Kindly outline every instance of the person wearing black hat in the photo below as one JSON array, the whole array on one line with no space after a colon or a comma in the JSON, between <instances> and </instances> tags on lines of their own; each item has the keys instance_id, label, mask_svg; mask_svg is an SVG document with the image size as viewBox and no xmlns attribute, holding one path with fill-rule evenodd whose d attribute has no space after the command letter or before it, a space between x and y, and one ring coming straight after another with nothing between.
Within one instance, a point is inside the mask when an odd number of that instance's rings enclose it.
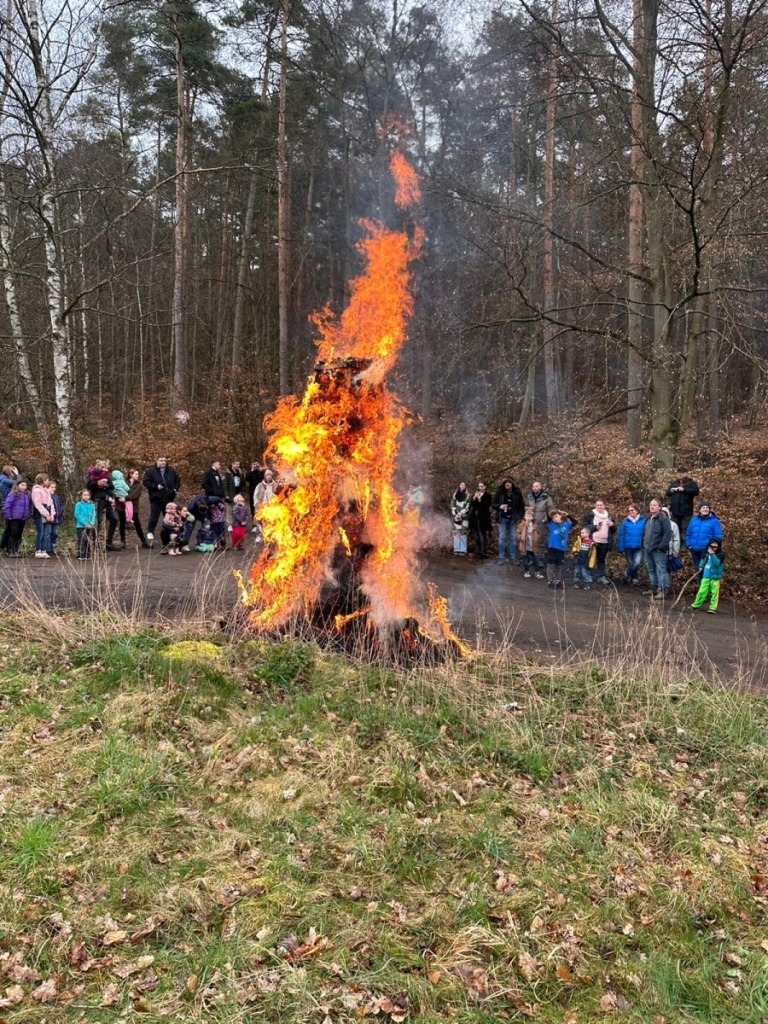
<instances>
[{"instance_id":1,"label":"person wearing black hat","mask_svg":"<svg viewBox=\"0 0 768 1024\"><path fill-rule=\"evenodd\" d=\"M681 538L685 537L688 525L694 512L694 501L700 492L696 481L687 476L687 468L683 466L678 466L676 479L671 482L667 490L666 495L669 500L670 517L672 521L677 524Z\"/></svg>"}]
</instances>

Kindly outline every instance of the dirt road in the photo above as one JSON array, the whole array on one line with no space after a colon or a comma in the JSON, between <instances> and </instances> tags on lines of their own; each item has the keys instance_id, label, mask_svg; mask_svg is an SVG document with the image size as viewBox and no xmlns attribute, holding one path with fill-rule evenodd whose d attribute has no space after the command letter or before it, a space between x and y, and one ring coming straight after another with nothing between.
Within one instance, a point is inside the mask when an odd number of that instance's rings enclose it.
<instances>
[{"instance_id":1,"label":"dirt road","mask_svg":"<svg viewBox=\"0 0 768 1024\"><path fill-rule=\"evenodd\" d=\"M494 647L507 640L529 657L545 661L576 660L591 653L613 659L637 659L669 669L679 665L680 672L697 671L721 682L768 686L768 619L722 603L717 616L688 611L691 595L687 592L677 606L656 607L636 589L595 586L589 592L574 590L569 576L562 592L548 589L544 580L523 579L521 569L438 554L424 560L423 577L435 583L448 601L451 619L459 635L482 647ZM137 550L110 555L105 563L81 563L65 557L44 561L31 558L0 561L0 604L17 607L30 598L58 608L118 607L171 620L189 616L212 619L229 611L237 600L237 586L231 570L238 567L246 574L255 550L247 548L245 553L228 552L209 556L192 554L172 559L157 552Z\"/></svg>"}]
</instances>

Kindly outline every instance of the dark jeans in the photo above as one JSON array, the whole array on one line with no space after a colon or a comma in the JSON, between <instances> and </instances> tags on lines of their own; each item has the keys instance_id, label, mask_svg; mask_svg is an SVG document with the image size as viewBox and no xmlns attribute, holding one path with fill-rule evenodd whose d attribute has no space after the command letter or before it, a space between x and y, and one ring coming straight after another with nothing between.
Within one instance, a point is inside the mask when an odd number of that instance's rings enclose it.
<instances>
[{"instance_id":1,"label":"dark jeans","mask_svg":"<svg viewBox=\"0 0 768 1024\"><path fill-rule=\"evenodd\" d=\"M668 559L668 555L667 551L645 551L646 566L648 571L649 579L652 590L668 591L670 583L667 567Z\"/></svg>"},{"instance_id":2,"label":"dark jeans","mask_svg":"<svg viewBox=\"0 0 768 1024\"><path fill-rule=\"evenodd\" d=\"M161 502L157 502L150 500L150 513L148 523L148 533L154 534L158 522L164 515L167 502L164 498Z\"/></svg>"},{"instance_id":3,"label":"dark jeans","mask_svg":"<svg viewBox=\"0 0 768 1024\"><path fill-rule=\"evenodd\" d=\"M132 521L136 535L143 547L147 545L146 539L138 513L137 503L134 503L134 508Z\"/></svg>"},{"instance_id":4,"label":"dark jeans","mask_svg":"<svg viewBox=\"0 0 768 1024\"><path fill-rule=\"evenodd\" d=\"M506 558L515 558L516 536L517 522L510 519L505 519L501 518L498 523L498 558L501 562Z\"/></svg>"},{"instance_id":5,"label":"dark jeans","mask_svg":"<svg viewBox=\"0 0 768 1024\"><path fill-rule=\"evenodd\" d=\"M701 572L703 562L705 561L707 553L706 550L700 551L689 549L692 561L693 567L696 572Z\"/></svg>"},{"instance_id":6,"label":"dark jeans","mask_svg":"<svg viewBox=\"0 0 768 1024\"><path fill-rule=\"evenodd\" d=\"M532 567L535 572L539 572L539 564L537 556L533 551L526 551L522 557L522 566L527 573Z\"/></svg>"},{"instance_id":7,"label":"dark jeans","mask_svg":"<svg viewBox=\"0 0 768 1024\"><path fill-rule=\"evenodd\" d=\"M480 527L475 527L475 535L476 555L483 558L486 557L488 540L488 532Z\"/></svg>"},{"instance_id":8,"label":"dark jeans","mask_svg":"<svg viewBox=\"0 0 768 1024\"><path fill-rule=\"evenodd\" d=\"M680 532L680 538L683 545L685 544L685 534L688 526L691 520L692 516L686 516L682 517L676 516L672 516L672 521L677 524Z\"/></svg>"},{"instance_id":9,"label":"dark jeans","mask_svg":"<svg viewBox=\"0 0 768 1024\"><path fill-rule=\"evenodd\" d=\"M591 572L586 565L581 565L577 563L574 564L573 573L574 584L582 582L586 588L592 585L592 576Z\"/></svg>"},{"instance_id":10,"label":"dark jeans","mask_svg":"<svg viewBox=\"0 0 768 1024\"><path fill-rule=\"evenodd\" d=\"M597 554L596 571L598 579L605 576L605 565L606 559L609 549L609 543L595 543L594 545Z\"/></svg>"},{"instance_id":11,"label":"dark jeans","mask_svg":"<svg viewBox=\"0 0 768 1024\"><path fill-rule=\"evenodd\" d=\"M625 579L634 580L638 578L639 569L643 560L643 553L642 549L625 549L624 552L627 564L627 568L624 574Z\"/></svg>"},{"instance_id":12,"label":"dark jeans","mask_svg":"<svg viewBox=\"0 0 768 1024\"><path fill-rule=\"evenodd\" d=\"M122 546L125 547L126 541L126 520L125 501L121 501L117 500L115 509L118 521L118 530Z\"/></svg>"},{"instance_id":13,"label":"dark jeans","mask_svg":"<svg viewBox=\"0 0 768 1024\"><path fill-rule=\"evenodd\" d=\"M36 530L35 545L36 552L42 551L50 554L50 547L51 523L43 519L39 512L35 509L34 514L34 518Z\"/></svg>"},{"instance_id":14,"label":"dark jeans","mask_svg":"<svg viewBox=\"0 0 768 1024\"><path fill-rule=\"evenodd\" d=\"M118 518L109 500L105 498L99 498L95 498L97 518L97 529L100 530L105 516L107 521L107 529L106 544L111 545L113 540L114 534L118 524Z\"/></svg>"},{"instance_id":15,"label":"dark jeans","mask_svg":"<svg viewBox=\"0 0 768 1024\"><path fill-rule=\"evenodd\" d=\"M95 529L91 526L77 528L77 540L78 558L83 559L91 557L91 553L95 542Z\"/></svg>"},{"instance_id":16,"label":"dark jeans","mask_svg":"<svg viewBox=\"0 0 768 1024\"><path fill-rule=\"evenodd\" d=\"M184 530L173 531L162 525L161 532L161 543L164 548L177 549L182 546L182 542L181 538Z\"/></svg>"},{"instance_id":17,"label":"dark jeans","mask_svg":"<svg viewBox=\"0 0 768 1024\"><path fill-rule=\"evenodd\" d=\"M210 525L216 539L216 544L222 548L226 547L226 523L213 523Z\"/></svg>"},{"instance_id":18,"label":"dark jeans","mask_svg":"<svg viewBox=\"0 0 768 1024\"><path fill-rule=\"evenodd\" d=\"M15 555L19 549L25 524L25 520L15 519L7 520L3 536L6 540L6 544L9 555Z\"/></svg>"}]
</instances>

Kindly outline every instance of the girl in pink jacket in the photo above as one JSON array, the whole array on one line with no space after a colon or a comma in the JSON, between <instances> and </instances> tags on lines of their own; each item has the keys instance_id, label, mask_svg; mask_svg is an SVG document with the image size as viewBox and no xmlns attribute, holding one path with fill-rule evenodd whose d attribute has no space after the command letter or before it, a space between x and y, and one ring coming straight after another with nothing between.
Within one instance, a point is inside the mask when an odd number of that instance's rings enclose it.
<instances>
[{"instance_id":1,"label":"girl in pink jacket","mask_svg":"<svg viewBox=\"0 0 768 1024\"><path fill-rule=\"evenodd\" d=\"M50 491L48 489L49 478L43 474L37 474L31 494L36 531L35 544L35 558L50 558L51 542L51 530L54 517L53 503Z\"/></svg>"}]
</instances>

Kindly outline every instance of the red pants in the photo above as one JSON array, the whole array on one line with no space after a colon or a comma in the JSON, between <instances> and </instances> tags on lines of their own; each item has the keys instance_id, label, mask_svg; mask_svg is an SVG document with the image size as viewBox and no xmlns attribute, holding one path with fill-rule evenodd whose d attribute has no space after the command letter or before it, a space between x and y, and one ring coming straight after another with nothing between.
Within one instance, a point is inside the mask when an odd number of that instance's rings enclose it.
<instances>
[{"instance_id":1,"label":"red pants","mask_svg":"<svg viewBox=\"0 0 768 1024\"><path fill-rule=\"evenodd\" d=\"M246 527L243 525L234 525L232 529L231 541L234 548L241 548L243 547L246 531Z\"/></svg>"}]
</instances>

